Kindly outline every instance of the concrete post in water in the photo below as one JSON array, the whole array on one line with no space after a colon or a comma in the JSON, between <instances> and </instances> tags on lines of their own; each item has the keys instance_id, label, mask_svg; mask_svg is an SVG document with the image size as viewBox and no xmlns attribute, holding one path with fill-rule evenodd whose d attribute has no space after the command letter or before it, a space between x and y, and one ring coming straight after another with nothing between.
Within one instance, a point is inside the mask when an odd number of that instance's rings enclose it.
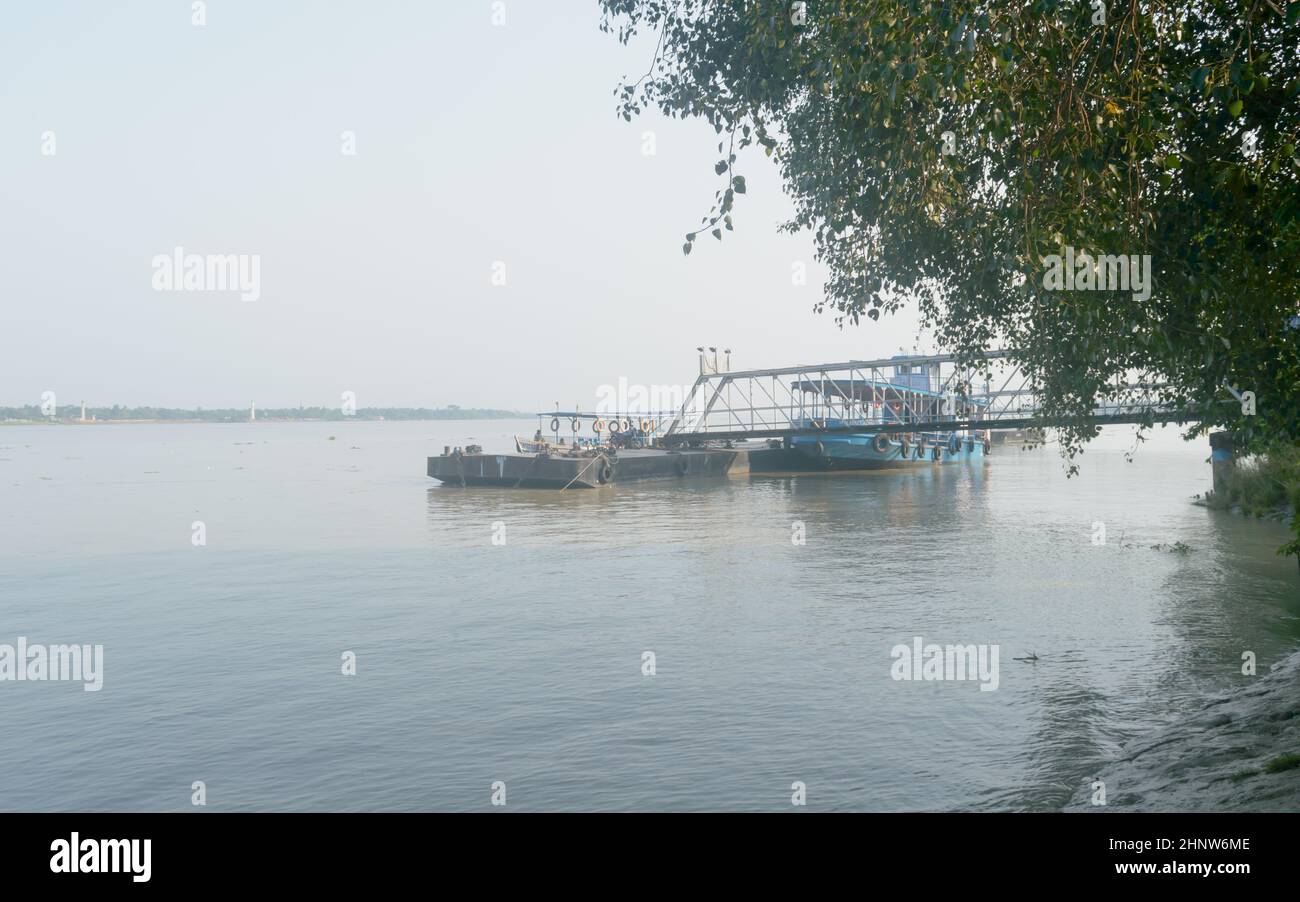
<instances>
[{"instance_id":1,"label":"concrete post in water","mask_svg":"<svg viewBox=\"0 0 1300 902\"><path fill-rule=\"evenodd\" d=\"M1231 433L1224 431L1210 433L1209 438L1212 451L1211 455L1213 490L1217 495L1226 491L1228 481L1235 468L1235 449Z\"/></svg>"}]
</instances>

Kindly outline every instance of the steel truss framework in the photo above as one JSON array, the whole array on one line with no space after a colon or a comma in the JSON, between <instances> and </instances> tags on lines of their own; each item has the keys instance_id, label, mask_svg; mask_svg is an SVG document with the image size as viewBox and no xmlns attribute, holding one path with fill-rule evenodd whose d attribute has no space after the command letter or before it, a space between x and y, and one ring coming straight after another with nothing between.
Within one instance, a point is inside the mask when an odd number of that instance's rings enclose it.
<instances>
[{"instance_id":1,"label":"steel truss framework","mask_svg":"<svg viewBox=\"0 0 1300 902\"><path fill-rule=\"evenodd\" d=\"M701 374L663 436L666 444L859 432L947 432L963 430L1012 429L1057 425L1039 416L1038 393L1005 350L983 354L996 378L976 384L977 374L958 366L954 355L904 356L887 359ZM1194 412L1172 409L1160 401L1158 384L1130 383L1117 386L1092 413L1097 424L1187 421L1200 419ZM932 373L927 390L899 383L898 368Z\"/></svg>"}]
</instances>

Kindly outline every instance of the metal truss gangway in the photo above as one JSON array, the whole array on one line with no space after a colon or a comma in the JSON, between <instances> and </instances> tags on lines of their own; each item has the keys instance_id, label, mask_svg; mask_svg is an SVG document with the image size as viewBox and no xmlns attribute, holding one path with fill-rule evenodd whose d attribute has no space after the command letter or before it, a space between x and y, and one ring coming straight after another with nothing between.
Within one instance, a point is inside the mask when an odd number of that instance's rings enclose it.
<instances>
[{"instance_id":1,"label":"metal truss gangway","mask_svg":"<svg viewBox=\"0 0 1300 902\"><path fill-rule=\"evenodd\" d=\"M1009 351L990 351L961 363L955 355L903 355L882 359L727 372L702 372L662 437L665 444L695 444L707 441L757 439L854 432L914 433L1035 428L1057 425L1040 413L1038 392ZM1137 381L1113 386L1092 412L1096 425L1197 420L1194 414L1168 406L1161 398L1161 384Z\"/></svg>"}]
</instances>

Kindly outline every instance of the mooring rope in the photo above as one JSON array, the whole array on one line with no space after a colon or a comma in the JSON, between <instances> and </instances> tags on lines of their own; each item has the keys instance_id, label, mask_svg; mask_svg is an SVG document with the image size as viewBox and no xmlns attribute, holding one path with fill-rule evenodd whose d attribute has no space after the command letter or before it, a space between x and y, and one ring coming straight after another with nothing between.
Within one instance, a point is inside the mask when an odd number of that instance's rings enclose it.
<instances>
[{"instance_id":1,"label":"mooring rope","mask_svg":"<svg viewBox=\"0 0 1300 902\"><path fill-rule=\"evenodd\" d=\"M537 454L534 458L534 462L531 468L519 477L519 478L511 488L518 488L526 476L527 476L536 470L541 459L541 455Z\"/></svg>"},{"instance_id":2,"label":"mooring rope","mask_svg":"<svg viewBox=\"0 0 1300 902\"><path fill-rule=\"evenodd\" d=\"M596 461L601 460L608 462L608 458L602 453L595 457L581 470L575 476L568 484L561 489L561 492L565 490L578 480L586 470L590 468Z\"/></svg>"}]
</instances>

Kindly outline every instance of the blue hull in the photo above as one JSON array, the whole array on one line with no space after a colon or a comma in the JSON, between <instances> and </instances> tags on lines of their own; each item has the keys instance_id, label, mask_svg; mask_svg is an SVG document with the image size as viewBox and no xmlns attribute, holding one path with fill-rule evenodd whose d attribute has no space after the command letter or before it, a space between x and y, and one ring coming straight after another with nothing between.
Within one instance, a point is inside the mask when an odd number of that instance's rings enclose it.
<instances>
[{"instance_id":1,"label":"blue hull","mask_svg":"<svg viewBox=\"0 0 1300 902\"><path fill-rule=\"evenodd\" d=\"M982 440L960 438L955 447L945 438L927 439L923 448L919 443L904 442L885 436L880 442L874 434L851 434L820 437L812 436L799 436L791 440L793 449L808 459L809 463L824 469L856 470L930 466L939 464L984 460L988 448Z\"/></svg>"}]
</instances>

